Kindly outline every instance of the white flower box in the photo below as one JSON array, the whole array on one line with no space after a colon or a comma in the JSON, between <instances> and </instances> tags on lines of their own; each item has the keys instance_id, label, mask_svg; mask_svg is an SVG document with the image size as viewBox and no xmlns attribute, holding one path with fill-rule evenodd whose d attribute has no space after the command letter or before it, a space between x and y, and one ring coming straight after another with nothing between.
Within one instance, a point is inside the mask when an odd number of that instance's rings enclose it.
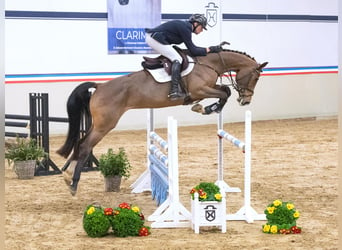
<instances>
[{"instance_id":1,"label":"white flower box","mask_svg":"<svg viewBox=\"0 0 342 250\"><path fill-rule=\"evenodd\" d=\"M195 199L191 199L191 214L192 218L191 227L198 235L200 226L218 226L221 230L222 234L226 232L226 202L225 193L221 191L222 197L222 201L199 201L199 197L198 192L194 194Z\"/></svg>"}]
</instances>

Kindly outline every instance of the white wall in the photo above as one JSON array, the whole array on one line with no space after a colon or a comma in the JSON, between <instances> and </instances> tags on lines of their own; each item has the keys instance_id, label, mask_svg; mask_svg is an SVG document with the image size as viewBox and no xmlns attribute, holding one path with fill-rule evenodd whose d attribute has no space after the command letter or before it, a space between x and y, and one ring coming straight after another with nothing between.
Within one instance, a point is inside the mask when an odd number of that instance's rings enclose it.
<instances>
[{"instance_id":1,"label":"white wall","mask_svg":"<svg viewBox=\"0 0 342 250\"><path fill-rule=\"evenodd\" d=\"M67 20L11 19L6 18L5 51L6 75L103 72L129 72L140 70L141 55L107 55L107 20ZM231 42L230 48L246 52L254 57L260 62L269 61L268 68L327 66L336 66L338 62L337 48L338 44L337 22L331 22L236 21L225 20L221 22L221 33L212 29L193 38L198 46L207 46L217 44L223 39ZM337 114L338 100L337 74L319 74L270 76L266 70L265 75L260 78L252 104L248 108L238 106L234 96L229 100L225 109L225 122L242 121L245 109L251 109L255 120L318 116L329 116ZM242 14L276 14L337 15L337 0L321 1L316 0L286 1L256 0L228 1L222 0L221 13ZM28 92L49 93L50 116L66 117L65 102L72 89L81 82L57 82L59 75L55 82L28 84L6 84L5 113L28 114ZM33 1L17 0L6 0L5 5L7 10L83 12L106 12L106 0L75 0L37 0ZM191 105L157 110L157 126L165 126L167 115L174 115L181 125L216 123L216 116L202 116L190 111ZM183 13L204 12L204 7L209 1L198 0L180 1L170 1L162 0L162 13ZM122 118L116 129L140 129L145 127L146 110L130 110ZM50 133L65 133L65 126L58 124L51 124ZM7 83L12 79L6 77ZM215 100L208 100L204 103L212 102Z\"/></svg>"}]
</instances>

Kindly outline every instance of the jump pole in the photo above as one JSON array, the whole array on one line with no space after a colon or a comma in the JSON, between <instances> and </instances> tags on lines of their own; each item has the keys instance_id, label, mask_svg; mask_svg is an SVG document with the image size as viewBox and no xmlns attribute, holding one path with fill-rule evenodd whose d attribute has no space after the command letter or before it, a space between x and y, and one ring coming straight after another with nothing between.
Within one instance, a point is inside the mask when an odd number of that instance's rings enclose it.
<instances>
[{"instance_id":1,"label":"jump pole","mask_svg":"<svg viewBox=\"0 0 342 250\"><path fill-rule=\"evenodd\" d=\"M229 220L244 220L249 223L251 223L255 220L266 220L266 214L258 214L251 206L251 111L245 111L245 143L239 140L227 132L223 130L223 126L222 111L219 115L218 130L217 134L219 138L218 141L219 152L218 175L218 179L217 184L224 188L228 192L236 192L238 188L232 188L227 184L223 181L223 138L231 142L235 146L241 149L244 153L244 203L243 207L234 214L227 214L226 219Z\"/></svg>"}]
</instances>

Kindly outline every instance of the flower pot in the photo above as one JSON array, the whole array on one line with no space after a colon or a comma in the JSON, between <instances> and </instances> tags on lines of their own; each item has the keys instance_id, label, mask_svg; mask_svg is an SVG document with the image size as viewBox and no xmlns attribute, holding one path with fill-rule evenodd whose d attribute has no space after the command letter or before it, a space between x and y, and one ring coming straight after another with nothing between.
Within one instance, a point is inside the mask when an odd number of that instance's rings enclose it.
<instances>
[{"instance_id":1,"label":"flower pot","mask_svg":"<svg viewBox=\"0 0 342 250\"><path fill-rule=\"evenodd\" d=\"M16 161L14 164L14 170L18 177L18 179L32 179L34 176L36 165L36 160L30 160L26 161Z\"/></svg>"},{"instance_id":2,"label":"flower pot","mask_svg":"<svg viewBox=\"0 0 342 250\"><path fill-rule=\"evenodd\" d=\"M222 196L222 201L199 201L197 192L195 194L195 200L191 199L191 203L192 225L192 229L194 229L195 233L199 233L199 228L202 226L217 226L221 228L221 232L224 233L226 232L226 202L225 195Z\"/></svg>"},{"instance_id":3,"label":"flower pot","mask_svg":"<svg viewBox=\"0 0 342 250\"><path fill-rule=\"evenodd\" d=\"M120 175L116 176L110 176L104 177L105 189L106 192L119 192L120 190L120 188L122 176L118 176Z\"/></svg>"}]
</instances>

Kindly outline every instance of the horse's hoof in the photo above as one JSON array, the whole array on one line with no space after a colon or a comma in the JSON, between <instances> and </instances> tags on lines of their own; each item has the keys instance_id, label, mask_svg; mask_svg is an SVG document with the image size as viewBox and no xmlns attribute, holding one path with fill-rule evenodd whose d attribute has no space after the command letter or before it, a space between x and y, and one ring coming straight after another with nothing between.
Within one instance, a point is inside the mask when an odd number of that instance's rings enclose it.
<instances>
[{"instance_id":1,"label":"horse's hoof","mask_svg":"<svg viewBox=\"0 0 342 250\"><path fill-rule=\"evenodd\" d=\"M76 195L77 190L74 186L70 185L69 188L71 195L74 196Z\"/></svg>"},{"instance_id":2,"label":"horse's hoof","mask_svg":"<svg viewBox=\"0 0 342 250\"><path fill-rule=\"evenodd\" d=\"M194 105L191 109L192 111L197 112L203 114L204 112L203 106L202 105L197 103L197 104Z\"/></svg>"}]
</instances>

